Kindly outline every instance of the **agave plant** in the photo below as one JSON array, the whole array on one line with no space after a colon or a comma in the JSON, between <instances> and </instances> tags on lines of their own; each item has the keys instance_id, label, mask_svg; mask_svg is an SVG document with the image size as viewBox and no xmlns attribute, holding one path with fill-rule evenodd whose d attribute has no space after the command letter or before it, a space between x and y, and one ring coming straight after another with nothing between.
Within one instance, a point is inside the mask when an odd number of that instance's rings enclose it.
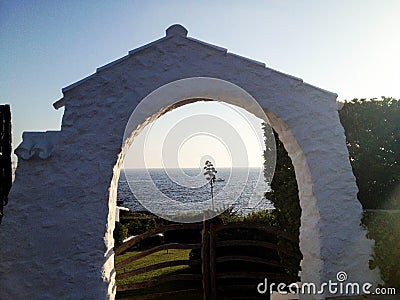
<instances>
[{"instance_id":1,"label":"agave plant","mask_svg":"<svg viewBox=\"0 0 400 300\"><path fill-rule=\"evenodd\" d=\"M214 212L214 204L213 189L216 178L215 174L217 173L217 172L211 161L207 160L205 163L204 170L205 170L204 175L209 183L210 185L211 195L212 205L212 209Z\"/></svg>"}]
</instances>

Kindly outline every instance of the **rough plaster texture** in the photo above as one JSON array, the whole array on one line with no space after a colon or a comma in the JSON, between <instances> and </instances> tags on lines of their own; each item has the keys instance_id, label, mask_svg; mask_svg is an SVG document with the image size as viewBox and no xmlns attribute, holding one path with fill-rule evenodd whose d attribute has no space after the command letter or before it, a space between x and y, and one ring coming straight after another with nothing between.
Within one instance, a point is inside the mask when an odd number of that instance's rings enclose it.
<instances>
[{"instance_id":1,"label":"rough plaster texture","mask_svg":"<svg viewBox=\"0 0 400 300\"><path fill-rule=\"evenodd\" d=\"M264 109L272 126L278 133L293 161L299 186L300 200L302 209L300 243L303 258L301 278L303 282L320 283L335 279L337 271L346 271L351 281L379 283L378 271L370 271L368 265L373 245L360 225L362 209L356 197L357 189L346 149L344 131L339 121L335 94L311 86L298 79L267 68L263 64L229 53L224 49L187 37L184 27L176 26L169 29L166 37L130 52L127 56L98 69L96 73L64 89L64 96L54 107L65 106L61 132L25 133L23 142L16 151L19 162L4 219L0 229L0 296L6 299L115 299L115 276L112 232L115 218L117 184L124 153L128 146L123 140L125 127L131 114L142 99L159 87L177 80L193 77L210 77L225 80L242 88L252 95ZM162 104L166 110L173 103L166 98Z\"/></svg>"}]
</instances>

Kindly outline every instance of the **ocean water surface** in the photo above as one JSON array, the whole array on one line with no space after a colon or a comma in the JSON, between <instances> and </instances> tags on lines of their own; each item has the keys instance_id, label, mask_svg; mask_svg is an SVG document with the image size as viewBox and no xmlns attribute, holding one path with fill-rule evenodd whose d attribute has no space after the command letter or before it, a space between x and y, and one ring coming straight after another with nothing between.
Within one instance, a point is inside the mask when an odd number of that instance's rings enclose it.
<instances>
[{"instance_id":1,"label":"ocean water surface","mask_svg":"<svg viewBox=\"0 0 400 300\"><path fill-rule=\"evenodd\" d=\"M121 171L118 187L118 194L117 199L124 201L123 206L128 208L133 211L142 211L161 212L167 214L174 214L178 210L196 213L212 208L210 185L203 175L203 169L197 168L191 169L126 169ZM264 181L263 173L262 169L254 168L219 168L216 178L220 180L215 182L213 190L215 210L221 211L232 206L234 210L244 214L254 211L273 208L272 204L268 200L264 198L264 193L270 188Z\"/></svg>"}]
</instances>

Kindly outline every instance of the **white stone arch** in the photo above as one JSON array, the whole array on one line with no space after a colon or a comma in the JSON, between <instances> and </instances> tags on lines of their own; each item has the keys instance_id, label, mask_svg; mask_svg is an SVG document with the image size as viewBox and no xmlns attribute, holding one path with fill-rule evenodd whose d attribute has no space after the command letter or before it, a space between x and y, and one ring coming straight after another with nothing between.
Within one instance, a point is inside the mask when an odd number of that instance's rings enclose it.
<instances>
[{"instance_id":1,"label":"white stone arch","mask_svg":"<svg viewBox=\"0 0 400 300\"><path fill-rule=\"evenodd\" d=\"M194 77L211 77L233 83L252 95L265 110L273 127L278 133L294 164L302 209L300 243L303 259L302 281L318 284L336 279L337 272L345 271L352 282L379 283L379 274L369 270L368 265L373 245L360 225L362 210L357 198L357 189L349 161L343 128L340 123L337 110L336 95L305 83L300 79L289 76L268 68L263 64L230 53L225 49L187 37L187 30L177 24L169 28L164 38L132 51L127 56L98 69L96 73L64 89L64 97L53 105L57 108L65 106L61 132L25 133L23 141L16 151L19 161L15 181L10 194L10 200L0 231L0 288L5 295L14 299L38 296L42 298L99 299L113 299L115 292L115 272L113 266L113 243L112 236L117 182L123 154L123 135L129 116L144 97L164 85L182 79ZM187 100L195 98L192 90L188 90ZM216 94L211 99L220 100Z\"/></svg>"}]
</instances>

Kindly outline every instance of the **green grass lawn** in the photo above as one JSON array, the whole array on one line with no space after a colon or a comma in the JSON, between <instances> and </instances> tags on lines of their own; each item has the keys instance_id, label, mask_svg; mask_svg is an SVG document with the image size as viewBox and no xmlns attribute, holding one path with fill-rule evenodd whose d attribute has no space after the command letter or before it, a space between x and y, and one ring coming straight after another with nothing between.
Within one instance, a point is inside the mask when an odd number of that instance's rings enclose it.
<instances>
[{"instance_id":1,"label":"green grass lawn","mask_svg":"<svg viewBox=\"0 0 400 300\"><path fill-rule=\"evenodd\" d=\"M141 274L135 275L125 279L118 279L118 275L126 272L159 263L164 262L178 260L188 260L190 251L186 249L172 249L168 250L163 250L139 259L129 264L122 268L116 270L117 274L116 278L117 280L117 286L148 281L149 280L155 280L173 274L180 274L191 273L191 270L189 266L174 266L156 270ZM120 299L124 297L140 295L146 294L150 292L153 293L157 293L171 291L181 289L186 289L196 287L196 284L192 282L181 282L175 281L158 285L148 289L143 289L136 291L126 291L117 293L117 298ZM129 251L123 254L116 256L115 261L117 263L141 252L136 250L134 251ZM195 297L191 296L189 297L174 297L174 299L198 299Z\"/></svg>"},{"instance_id":2,"label":"green grass lawn","mask_svg":"<svg viewBox=\"0 0 400 300\"><path fill-rule=\"evenodd\" d=\"M157 252L135 261L120 269L117 269L117 284L122 285L141 282L167 275L173 273L179 273L190 270L189 266L178 266L170 267L152 271L146 273L140 274L124 279L118 280L118 274L122 274L122 273L158 263L176 260L185 260L189 259L190 250L184 249L172 249L168 250L164 250ZM127 258L135 255L141 252L139 251L130 251L116 257L115 262L117 263Z\"/></svg>"}]
</instances>

